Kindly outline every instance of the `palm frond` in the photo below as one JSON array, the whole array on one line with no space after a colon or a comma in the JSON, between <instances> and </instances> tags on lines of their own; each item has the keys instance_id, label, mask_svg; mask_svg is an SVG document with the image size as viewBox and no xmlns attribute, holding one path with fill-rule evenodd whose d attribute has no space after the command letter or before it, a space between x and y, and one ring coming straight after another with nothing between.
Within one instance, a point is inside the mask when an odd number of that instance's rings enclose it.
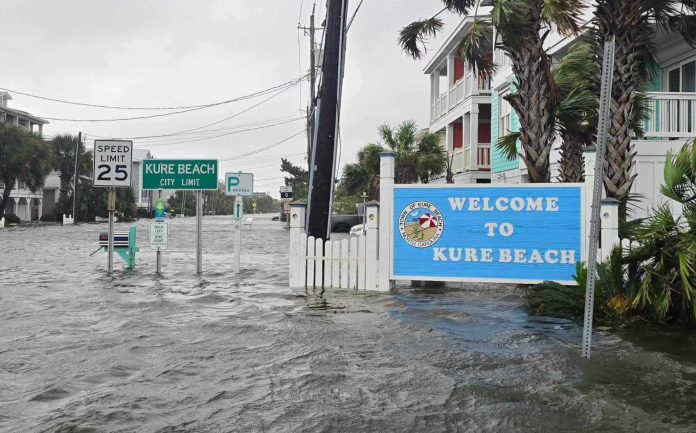
<instances>
[{"instance_id":1,"label":"palm frond","mask_svg":"<svg viewBox=\"0 0 696 433\"><path fill-rule=\"evenodd\" d=\"M484 79L490 79L495 72L496 66L493 61L492 40L493 28L490 22L475 18L469 30L460 43L459 50L460 55L468 63L475 74Z\"/></svg>"},{"instance_id":2,"label":"palm frond","mask_svg":"<svg viewBox=\"0 0 696 433\"><path fill-rule=\"evenodd\" d=\"M555 24L560 33L566 35L573 35L577 34L579 29L578 22L584 8L582 2L575 0L543 0L542 17L546 22Z\"/></svg>"},{"instance_id":3,"label":"palm frond","mask_svg":"<svg viewBox=\"0 0 696 433\"><path fill-rule=\"evenodd\" d=\"M427 52L426 41L428 37L433 37L443 28L444 24L442 20L436 16L431 18L413 22L400 30L399 43L403 50L415 59L420 59Z\"/></svg>"},{"instance_id":4,"label":"palm frond","mask_svg":"<svg viewBox=\"0 0 696 433\"><path fill-rule=\"evenodd\" d=\"M497 148L501 151L503 155L508 161L512 161L516 160L519 154L517 144L520 137L520 132L512 132L500 137L496 144Z\"/></svg>"}]
</instances>

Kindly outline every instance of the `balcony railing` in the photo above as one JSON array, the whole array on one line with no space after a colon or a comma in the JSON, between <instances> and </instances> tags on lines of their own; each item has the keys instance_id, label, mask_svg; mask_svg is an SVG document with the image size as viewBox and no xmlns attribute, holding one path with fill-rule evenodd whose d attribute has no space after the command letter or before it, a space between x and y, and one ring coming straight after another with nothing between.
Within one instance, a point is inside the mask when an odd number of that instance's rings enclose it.
<instances>
[{"instance_id":1,"label":"balcony railing","mask_svg":"<svg viewBox=\"0 0 696 433\"><path fill-rule=\"evenodd\" d=\"M645 137L650 138L687 138L696 137L696 93L679 93L657 92L648 92L646 95L646 107L648 110L648 118L644 120L644 125Z\"/></svg>"},{"instance_id":2,"label":"balcony railing","mask_svg":"<svg viewBox=\"0 0 696 433\"><path fill-rule=\"evenodd\" d=\"M449 152L449 155L452 159L452 172L456 174L459 173L474 169L479 170L486 170L490 169L491 160L490 151L490 143L479 143L477 146L477 168L473 168L470 162L470 146L455 149Z\"/></svg>"},{"instance_id":3,"label":"balcony railing","mask_svg":"<svg viewBox=\"0 0 696 433\"><path fill-rule=\"evenodd\" d=\"M486 79L482 79L469 72L466 76L456 82L445 92L440 95L433 103L431 107L431 123L445 115L469 97L475 95L490 94L490 80Z\"/></svg>"}]
</instances>

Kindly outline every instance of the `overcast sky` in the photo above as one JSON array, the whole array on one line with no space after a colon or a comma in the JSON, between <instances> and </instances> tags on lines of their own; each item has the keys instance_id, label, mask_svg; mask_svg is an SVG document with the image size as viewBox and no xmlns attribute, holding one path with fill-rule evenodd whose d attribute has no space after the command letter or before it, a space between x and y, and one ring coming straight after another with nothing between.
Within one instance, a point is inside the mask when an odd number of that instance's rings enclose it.
<instances>
[{"instance_id":1,"label":"overcast sky","mask_svg":"<svg viewBox=\"0 0 696 433\"><path fill-rule=\"evenodd\" d=\"M0 87L48 97L102 105L148 107L188 106L232 99L295 79L309 70L309 39L297 30L298 21L307 26L312 0L33 0L3 0L0 5L0 63ZM422 72L425 61L414 61L402 53L397 44L398 30L413 19L430 16L440 9L439 0L365 0L349 32L343 105L341 165L354 161L358 148L375 139L378 124L412 120L427 128L429 80ZM233 118L206 128L217 132L184 136L196 141L183 142L182 136L134 140L137 148L149 148L157 158L220 158L220 172L241 170L255 172L255 190L276 193L282 182L279 157L286 156L295 163L305 164L306 137L303 133L256 155L222 161L280 141L304 130L304 120L290 121L304 115L309 89L306 81ZM44 130L45 136L82 131L90 142L96 137L136 137L169 134L196 128L225 119L262 101L269 96L161 118L113 122L72 122L53 120ZM131 111L84 107L40 100L13 93L10 106L39 116L76 119L107 119L159 114L152 111ZM288 121L273 127L200 140L241 129ZM324 20L325 3L317 2L317 25ZM433 52L445 38L446 32L431 44ZM456 17L445 17L450 31L456 23ZM354 10L360 0L350 0L350 11Z\"/></svg>"}]
</instances>

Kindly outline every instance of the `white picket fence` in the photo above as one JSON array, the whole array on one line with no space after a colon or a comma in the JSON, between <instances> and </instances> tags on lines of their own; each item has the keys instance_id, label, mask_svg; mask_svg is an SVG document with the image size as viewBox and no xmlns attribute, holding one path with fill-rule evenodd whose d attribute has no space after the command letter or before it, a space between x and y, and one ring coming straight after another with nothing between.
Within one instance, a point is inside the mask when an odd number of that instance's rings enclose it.
<instances>
[{"instance_id":1,"label":"white picket fence","mask_svg":"<svg viewBox=\"0 0 696 433\"><path fill-rule=\"evenodd\" d=\"M5 226L5 218L3 217L1 218L0 219L0 228L4 228Z\"/></svg>"},{"instance_id":2,"label":"white picket fence","mask_svg":"<svg viewBox=\"0 0 696 433\"><path fill-rule=\"evenodd\" d=\"M290 285L294 288L306 287L311 289L320 288L335 288L361 290L376 290L379 265L377 258L378 231L377 224L377 205L367 206L368 223L364 232L358 236L351 235L350 239L334 240L325 240L306 235L304 228L305 215L306 209L304 203L292 203L291 207L290 242Z\"/></svg>"}]
</instances>

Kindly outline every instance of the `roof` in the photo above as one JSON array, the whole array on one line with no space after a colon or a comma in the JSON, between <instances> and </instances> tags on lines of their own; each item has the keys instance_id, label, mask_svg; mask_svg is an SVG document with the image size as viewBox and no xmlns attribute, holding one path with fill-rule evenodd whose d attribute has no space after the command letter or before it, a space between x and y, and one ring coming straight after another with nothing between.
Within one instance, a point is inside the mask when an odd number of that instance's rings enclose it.
<instances>
[{"instance_id":1,"label":"roof","mask_svg":"<svg viewBox=\"0 0 696 433\"><path fill-rule=\"evenodd\" d=\"M28 119L33 123L40 124L46 124L50 123L46 120L23 111L5 107L0 107L0 111L11 115Z\"/></svg>"}]
</instances>

